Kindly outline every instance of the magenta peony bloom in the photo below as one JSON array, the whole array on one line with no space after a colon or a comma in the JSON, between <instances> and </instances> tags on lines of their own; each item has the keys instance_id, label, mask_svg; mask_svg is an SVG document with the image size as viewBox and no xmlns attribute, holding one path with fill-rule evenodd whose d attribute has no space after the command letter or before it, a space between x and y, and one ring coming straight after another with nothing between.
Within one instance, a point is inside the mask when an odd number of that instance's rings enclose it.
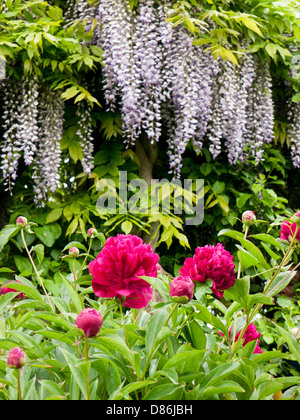
<instances>
[{"instance_id":1,"label":"magenta peony bloom","mask_svg":"<svg viewBox=\"0 0 300 420\"><path fill-rule=\"evenodd\" d=\"M170 286L170 295L172 299L176 302L182 303L186 303L190 301L193 297L194 291L194 284L190 277L182 276L178 277L176 277L171 281Z\"/></svg>"},{"instance_id":2,"label":"magenta peony bloom","mask_svg":"<svg viewBox=\"0 0 300 420\"><path fill-rule=\"evenodd\" d=\"M101 313L96 310L92 308L84 308L78 315L75 321L75 325L80 329L83 330L86 337L93 337L97 335L103 323L103 319Z\"/></svg>"},{"instance_id":3,"label":"magenta peony bloom","mask_svg":"<svg viewBox=\"0 0 300 420\"><path fill-rule=\"evenodd\" d=\"M293 223L293 224L287 221L284 221L281 226L280 237L280 239L283 239L289 242L291 242L294 235L297 227L297 223ZM296 241L300 242L300 229L299 229L296 236Z\"/></svg>"},{"instance_id":4,"label":"magenta peony bloom","mask_svg":"<svg viewBox=\"0 0 300 420\"><path fill-rule=\"evenodd\" d=\"M222 298L225 290L233 286L236 279L234 270L235 266L233 262L233 257L229 252L225 250L222 244L218 243L216 246L208 245L204 247L197 247L193 258L187 258L184 263L183 267L179 270L179 274L183 276L189 276L193 281L205 283L208 278L213 282L212 290L216 295L217 297Z\"/></svg>"},{"instance_id":5,"label":"magenta peony bloom","mask_svg":"<svg viewBox=\"0 0 300 420\"><path fill-rule=\"evenodd\" d=\"M253 354L258 353L263 353L262 349L259 346L259 342L261 341L257 339L262 335L258 332L254 324L252 323L248 325L243 336L244 342L243 341L243 346L244 346L251 341L253 341L258 340L256 347L253 353ZM235 340L236 342L240 334L240 332L238 332L235 337Z\"/></svg>"},{"instance_id":6,"label":"magenta peony bloom","mask_svg":"<svg viewBox=\"0 0 300 420\"><path fill-rule=\"evenodd\" d=\"M10 292L17 292L17 290L7 287L8 284L11 283L10 281L8 282L0 288L0 295L3 295ZM25 293L21 292L15 297L18 299L25 299L26 296ZM21 284L17 279L16 282Z\"/></svg>"},{"instance_id":7,"label":"magenta peony bloom","mask_svg":"<svg viewBox=\"0 0 300 420\"><path fill-rule=\"evenodd\" d=\"M15 347L10 350L8 355L7 362L8 366L12 368L16 368L19 369L23 367L26 362L26 357L24 352L21 348L17 347Z\"/></svg>"},{"instance_id":8,"label":"magenta peony bloom","mask_svg":"<svg viewBox=\"0 0 300 420\"><path fill-rule=\"evenodd\" d=\"M129 235L119 234L115 237L111 237L107 239L102 250L95 260L89 264L89 270L93 277L92 282L92 287L95 294L100 297L109 298L118 298L122 300L124 306L132 308L144 308L152 298L152 290L150 284L140 278L142 276L157 277L157 265L159 258L152 250L151 245L143 243L142 239L134 235Z\"/></svg>"}]
</instances>

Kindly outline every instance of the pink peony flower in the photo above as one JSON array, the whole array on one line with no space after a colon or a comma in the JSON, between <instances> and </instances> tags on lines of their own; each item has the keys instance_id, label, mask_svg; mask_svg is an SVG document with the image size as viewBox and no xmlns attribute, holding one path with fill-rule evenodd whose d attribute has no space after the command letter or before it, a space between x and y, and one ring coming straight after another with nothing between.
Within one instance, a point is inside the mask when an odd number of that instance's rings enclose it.
<instances>
[{"instance_id":1,"label":"pink peony flower","mask_svg":"<svg viewBox=\"0 0 300 420\"><path fill-rule=\"evenodd\" d=\"M0 295L3 295L10 292L17 292L17 290L7 287L8 284L12 282L10 281L8 282L0 288ZM25 293L21 292L15 297L18 299L25 299L26 297ZM17 279L16 282L21 284Z\"/></svg>"},{"instance_id":2,"label":"pink peony flower","mask_svg":"<svg viewBox=\"0 0 300 420\"><path fill-rule=\"evenodd\" d=\"M176 302L182 303L186 303L190 301L193 297L194 291L194 284L190 277L182 276L178 277L176 277L171 281L170 286L170 295L172 299Z\"/></svg>"},{"instance_id":3,"label":"pink peony flower","mask_svg":"<svg viewBox=\"0 0 300 420\"><path fill-rule=\"evenodd\" d=\"M89 264L89 270L93 277L92 282L92 287L95 294L100 297L109 298L118 298L122 300L124 306L132 308L144 308L152 298L152 290L150 284L140 278L142 276L157 277L157 265L159 258L152 250L151 245L143 243L142 239L134 235L129 235L119 234L115 237L111 237L107 239L102 250L95 260Z\"/></svg>"},{"instance_id":4,"label":"pink peony flower","mask_svg":"<svg viewBox=\"0 0 300 420\"><path fill-rule=\"evenodd\" d=\"M291 242L294 235L297 227L297 223L293 223L293 224L287 221L284 221L281 226L280 237L280 239L283 239L289 242ZM296 235L296 241L300 242L300 229L299 229Z\"/></svg>"},{"instance_id":5,"label":"pink peony flower","mask_svg":"<svg viewBox=\"0 0 300 420\"><path fill-rule=\"evenodd\" d=\"M258 332L254 324L252 323L248 325L243 336L244 341L242 346L244 346L251 341L253 341L258 340L257 345L253 353L253 354L258 353L263 353L263 351L259 346L259 342L261 341L257 339L261 336L261 333ZM235 340L236 342L240 334L240 332L238 332L235 337Z\"/></svg>"},{"instance_id":6,"label":"pink peony flower","mask_svg":"<svg viewBox=\"0 0 300 420\"><path fill-rule=\"evenodd\" d=\"M225 250L222 244L219 243L215 246L211 245L207 245L204 247L197 247L193 258L187 258L184 263L183 267L179 270L179 274L183 276L189 276L193 281L205 283L208 278L213 282L212 290L216 295L217 297L222 298L225 290L233 286L236 279L234 270L235 266L233 262L233 257L229 252Z\"/></svg>"},{"instance_id":7,"label":"pink peony flower","mask_svg":"<svg viewBox=\"0 0 300 420\"><path fill-rule=\"evenodd\" d=\"M23 367L26 362L26 357L24 352L21 348L17 347L13 347L9 352L7 359L7 363L9 367L19 369Z\"/></svg>"},{"instance_id":8,"label":"pink peony flower","mask_svg":"<svg viewBox=\"0 0 300 420\"><path fill-rule=\"evenodd\" d=\"M86 337L93 337L97 335L103 323L103 319L101 313L96 310L92 308L84 308L78 315L75 321L75 325L80 329L83 330Z\"/></svg>"}]
</instances>

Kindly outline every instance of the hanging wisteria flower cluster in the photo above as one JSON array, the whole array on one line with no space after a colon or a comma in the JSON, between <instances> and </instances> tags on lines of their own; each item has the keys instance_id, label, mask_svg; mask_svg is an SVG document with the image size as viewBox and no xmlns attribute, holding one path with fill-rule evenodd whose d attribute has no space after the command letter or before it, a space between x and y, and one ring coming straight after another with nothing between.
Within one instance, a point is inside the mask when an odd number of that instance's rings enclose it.
<instances>
[{"instance_id":1,"label":"hanging wisteria flower cluster","mask_svg":"<svg viewBox=\"0 0 300 420\"><path fill-rule=\"evenodd\" d=\"M290 139L291 145L291 155L294 167L299 168L300 168L300 102L296 102L298 103L293 103L290 108L289 114L290 122L290 127L288 133Z\"/></svg>"},{"instance_id":2,"label":"hanging wisteria flower cluster","mask_svg":"<svg viewBox=\"0 0 300 420\"><path fill-rule=\"evenodd\" d=\"M164 6L157 6L153 0L140 0L138 8L131 11L127 0L101 0L99 9L100 15L100 44L104 52L103 82L105 98L109 109L114 110L119 103L122 112L123 130L128 145L133 145L143 129L151 141L159 141L162 123L169 127L168 140L171 172L176 175L180 173L182 157L188 142L192 140L195 150L200 151L207 140L209 149L214 158L220 153L224 142L230 164L243 161L250 152L257 162L261 161L264 144L272 141L274 118L271 77L267 63L263 63L248 53L237 66L228 61L213 59L206 46L193 46L193 36L181 25L174 27L167 19L172 10L170 3L166 2Z\"/></svg>"},{"instance_id":3,"label":"hanging wisteria flower cluster","mask_svg":"<svg viewBox=\"0 0 300 420\"><path fill-rule=\"evenodd\" d=\"M63 132L63 125L64 105L59 92L41 89L36 76L29 78L24 77L20 83L8 79L3 82L3 126L4 131L1 152L1 168L3 175L5 188L11 192L16 179L19 159L23 156L25 165L33 165L34 173L33 173L35 197L35 203L41 206L45 203L48 191L54 192L59 185L60 151L60 142Z\"/></svg>"}]
</instances>

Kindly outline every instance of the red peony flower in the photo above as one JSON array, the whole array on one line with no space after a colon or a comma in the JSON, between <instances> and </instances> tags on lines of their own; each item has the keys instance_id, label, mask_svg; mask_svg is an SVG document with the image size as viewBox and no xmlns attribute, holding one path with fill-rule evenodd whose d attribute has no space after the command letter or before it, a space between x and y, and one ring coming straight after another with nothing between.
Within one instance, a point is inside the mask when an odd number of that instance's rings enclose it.
<instances>
[{"instance_id":1,"label":"red peony flower","mask_svg":"<svg viewBox=\"0 0 300 420\"><path fill-rule=\"evenodd\" d=\"M216 296L222 298L225 290L233 286L236 279L234 270L235 266L233 262L233 257L229 252L225 250L222 244L218 243L216 246L208 245L204 247L197 247L193 258L187 258L184 263L183 267L179 270L179 274L183 276L189 276L193 281L205 283L207 279L210 279L213 283L212 289Z\"/></svg>"},{"instance_id":2,"label":"red peony flower","mask_svg":"<svg viewBox=\"0 0 300 420\"><path fill-rule=\"evenodd\" d=\"M152 290L150 284L140 278L142 276L157 277L157 265L159 258L153 251L151 245L143 243L142 239L134 235L127 235L119 234L115 237L111 237L107 239L102 250L95 260L89 264L89 270L93 277L92 282L92 287L95 294L100 297L108 298L112 298L116 297L122 300L124 306L132 308L144 308L152 298Z\"/></svg>"},{"instance_id":3,"label":"red peony flower","mask_svg":"<svg viewBox=\"0 0 300 420\"><path fill-rule=\"evenodd\" d=\"M3 295L10 292L17 292L17 290L7 287L8 284L11 283L10 281L8 282L0 288L0 295ZM15 297L18 299L25 299L26 297L25 293L21 292ZM21 284L17 279L16 282Z\"/></svg>"},{"instance_id":4,"label":"red peony flower","mask_svg":"<svg viewBox=\"0 0 300 420\"><path fill-rule=\"evenodd\" d=\"M171 281L170 286L170 295L172 299L176 302L177 301L181 303L186 303L192 299L193 298L194 290L194 284L190 277L189 277L179 276L181 277L176 277ZM186 299L181 299L184 298Z\"/></svg>"},{"instance_id":5,"label":"red peony flower","mask_svg":"<svg viewBox=\"0 0 300 420\"><path fill-rule=\"evenodd\" d=\"M294 235L297 227L297 223L293 223L293 224L287 221L284 221L281 226L280 237L280 239L283 239L289 242L291 242ZM300 242L300 229L299 229L296 236L296 241Z\"/></svg>"},{"instance_id":6,"label":"red peony flower","mask_svg":"<svg viewBox=\"0 0 300 420\"><path fill-rule=\"evenodd\" d=\"M261 341L257 339L262 335L258 332L254 324L252 323L248 325L243 336L244 341L242 346L244 346L251 341L253 341L258 340L255 350L254 350L253 354L258 353L263 353L263 351L259 346L259 342ZM240 334L240 332L238 332L235 337L235 340L236 342ZM231 331L230 329L229 333L229 335Z\"/></svg>"},{"instance_id":7,"label":"red peony flower","mask_svg":"<svg viewBox=\"0 0 300 420\"><path fill-rule=\"evenodd\" d=\"M103 318L100 312L92 308L84 308L78 315L75 321L75 325L80 329L83 330L86 337L93 337L97 335L103 323Z\"/></svg>"},{"instance_id":8,"label":"red peony flower","mask_svg":"<svg viewBox=\"0 0 300 420\"><path fill-rule=\"evenodd\" d=\"M26 357L24 352L21 348L17 347L13 347L9 352L7 359L7 363L9 367L19 369L23 367L26 362Z\"/></svg>"}]
</instances>

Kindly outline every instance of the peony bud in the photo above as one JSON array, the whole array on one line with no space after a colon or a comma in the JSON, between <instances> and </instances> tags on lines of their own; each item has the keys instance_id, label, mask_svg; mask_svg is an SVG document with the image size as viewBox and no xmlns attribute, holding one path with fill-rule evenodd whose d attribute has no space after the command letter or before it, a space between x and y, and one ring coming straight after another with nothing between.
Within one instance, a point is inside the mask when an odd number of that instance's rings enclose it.
<instances>
[{"instance_id":1,"label":"peony bud","mask_svg":"<svg viewBox=\"0 0 300 420\"><path fill-rule=\"evenodd\" d=\"M69 250L69 256L76 257L80 256L79 255L79 249L75 247L71 247Z\"/></svg>"},{"instance_id":2,"label":"peony bud","mask_svg":"<svg viewBox=\"0 0 300 420\"><path fill-rule=\"evenodd\" d=\"M256 217L254 212L249 210L247 211L245 211L242 215L242 221L245 226L251 226L256 221Z\"/></svg>"},{"instance_id":3,"label":"peony bud","mask_svg":"<svg viewBox=\"0 0 300 420\"><path fill-rule=\"evenodd\" d=\"M87 232L87 235L93 238L97 234L97 230L94 228L89 228Z\"/></svg>"},{"instance_id":4,"label":"peony bud","mask_svg":"<svg viewBox=\"0 0 300 420\"><path fill-rule=\"evenodd\" d=\"M190 277L186 276L178 276L180 277L176 277L171 281L170 286L170 295L172 299L172 301L179 303L186 303L190 301L193 297L194 291L194 284Z\"/></svg>"},{"instance_id":5,"label":"peony bud","mask_svg":"<svg viewBox=\"0 0 300 420\"><path fill-rule=\"evenodd\" d=\"M10 350L8 355L7 362L8 366L12 368L20 369L21 368L25 365L26 361L26 357L24 352L21 348L17 347L14 347L14 348Z\"/></svg>"},{"instance_id":6,"label":"peony bud","mask_svg":"<svg viewBox=\"0 0 300 420\"><path fill-rule=\"evenodd\" d=\"M18 216L20 217L17 217L16 222L17 225L20 225L25 226L28 222L27 218L22 216Z\"/></svg>"},{"instance_id":7,"label":"peony bud","mask_svg":"<svg viewBox=\"0 0 300 420\"><path fill-rule=\"evenodd\" d=\"M97 335L103 323L103 319L101 314L97 310L90 308L84 308L78 315L75 321L75 325L80 329L83 330L84 333L86 337L92 337Z\"/></svg>"}]
</instances>

